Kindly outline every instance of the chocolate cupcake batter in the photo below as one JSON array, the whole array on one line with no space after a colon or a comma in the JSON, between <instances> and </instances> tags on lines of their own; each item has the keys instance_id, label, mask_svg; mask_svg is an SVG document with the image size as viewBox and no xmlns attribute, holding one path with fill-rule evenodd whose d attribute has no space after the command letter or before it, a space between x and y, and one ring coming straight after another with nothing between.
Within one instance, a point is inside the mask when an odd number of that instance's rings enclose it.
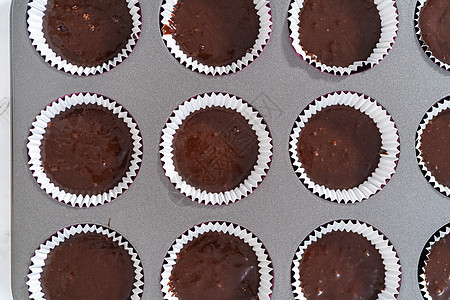
<instances>
[{"instance_id":1,"label":"chocolate cupcake batter","mask_svg":"<svg viewBox=\"0 0 450 300\"><path fill-rule=\"evenodd\" d=\"M379 40L381 33L381 20L377 9L373 0L305 0L302 8L300 12L300 26L299 33L301 46L306 53L326 65L346 67L357 61L365 61L370 56Z\"/></svg>"},{"instance_id":2,"label":"chocolate cupcake batter","mask_svg":"<svg viewBox=\"0 0 450 300\"><path fill-rule=\"evenodd\" d=\"M443 110L427 124L421 136L421 142L420 149L422 153L422 157L426 167L436 179L441 184L447 187L450 187L450 109Z\"/></svg>"},{"instance_id":3,"label":"chocolate cupcake batter","mask_svg":"<svg viewBox=\"0 0 450 300\"><path fill-rule=\"evenodd\" d=\"M234 110L221 107L213 107L199 110L192 113L183 121L173 138L174 160L175 169L188 184L197 188L214 193L224 192L233 189L241 184L250 174L256 165L258 154L258 140L255 132L244 117Z\"/></svg>"},{"instance_id":4,"label":"chocolate cupcake batter","mask_svg":"<svg viewBox=\"0 0 450 300\"><path fill-rule=\"evenodd\" d=\"M231 235L220 232L208 232L201 235L184 246L178 255L170 277L170 285L172 289L172 293L177 296L180 300L208 299L223 300L254 300L258 299L258 291L260 279L257 256L251 247L239 238Z\"/></svg>"},{"instance_id":5,"label":"chocolate cupcake batter","mask_svg":"<svg viewBox=\"0 0 450 300\"><path fill-rule=\"evenodd\" d=\"M378 295L385 287L385 271L381 255L369 241L360 234L349 232L335 231L324 235L318 240L307 247L300 262L300 280L303 293L307 299L358 299L373 300L378 299Z\"/></svg>"},{"instance_id":6,"label":"chocolate cupcake batter","mask_svg":"<svg viewBox=\"0 0 450 300\"><path fill-rule=\"evenodd\" d=\"M55 116L48 124L41 143L41 154L45 174L49 177L50 181L63 190L74 194L89 195L94 195L106 192L116 186L126 174L130 167L132 158L133 142L130 130L125 122L105 107L95 104L84 104L75 106Z\"/></svg>"},{"instance_id":7,"label":"chocolate cupcake batter","mask_svg":"<svg viewBox=\"0 0 450 300\"><path fill-rule=\"evenodd\" d=\"M43 18L43 30L44 36L50 48L59 56L71 63L75 65L86 67L92 67L100 65L114 58L121 50L125 48L132 33L132 20L126 0L48 0L44 17Z\"/></svg>"},{"instance_id":8,"label":"chocolate cupcake batter","mask_svg":"<svg viewBox=\"0 0 450 300\"><path fill-rule=\"evenodd\" d=\"M259 17L256 10L255 5L252 0L179 0L175 8L171 22L172 27L164 26L163 33L168 34L173 34L173 37L182 50L189 56L203 64L210 66L224 66L232 63L243 57L246 53L251 52L259 33Z\"/></svg>"},{"instance_id":9,"label":"chocolate cupcake batter","mask_svg":"<svg viewBox=\"0 0 450 300\"><path fill-rule=\"evenodd\" d=\"M358 186L366 180L375 170L379 163L381 151L381 135L375 123L369 116L354 108L342 105L333 105L325 108L310 118L300 133L297 146L298 157L309 178L317 184L326 186L331 189L350 189Z\"/></svg>"},{"instance_id":10,"label":"chocolate cupcake batter","mask_svg":"<svg viewBox=\"0 0 450 300\"><path fill-rule=\"evenodd\" d=\"M88 300L109 299L125 300L130 298L135 280L133 262L127 251L105 235L92 232L75 234L48 253L41 275L41 284L45 298L50 300L59 299L84 299Z\"/></svg>"},{"instance_id":11,"label":"chocolate cupcake batter","mask_svg":"<svg viewBox=\"0 0 450 300\"><path fill-rule=\"evenodd\" d=\"M422 9L419 18L419 25L421 32L422 38L429 47L433 55L441 61L450 65L450 1L446 0L427 0Z\"/></svg>"},{"instance_id":12,"label":"chocolate cupcake batter","mask_svg":"<svg viewBox=\"0 0 450 300\"><path fill-rule=\"evenodd\" d=\"M425 269L425 276L427 284L427 289L429 293L433 300L446 300L450 299L450 239L449 235L447 235L432 246Z\"/></svg>"}]
</instances>

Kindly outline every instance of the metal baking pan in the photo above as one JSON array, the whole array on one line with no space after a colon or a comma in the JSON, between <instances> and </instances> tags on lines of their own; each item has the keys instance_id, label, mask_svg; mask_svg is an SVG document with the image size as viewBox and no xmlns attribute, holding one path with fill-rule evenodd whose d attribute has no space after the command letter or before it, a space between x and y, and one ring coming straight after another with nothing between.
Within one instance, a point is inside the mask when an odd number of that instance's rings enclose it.
<instances>
[{"instance_id":1,"label":"metal baking pan","mask_svg":"<svg viewBox=\"0 0 450 300\"><path fill-rule=\"evenodd\" d=\"M164 256L175 238L194 225L205 221L224 220L244 226L260 238L271 256L274 269L274 286L272 299L292 299L291 266L295 251L305 236L321 224L337 219L357 219L373 225L388 237L397 250L402 266L402 279L399 299L420 299L417 271L420 254L426 242L435 231L450 220L450 199L439 193L426 181L418 166L414 151L415 134L420 120L432 104L450 93L450 73L434 64L423 52L415 35L413 20L416 0L397 0L399 19L399 31L393 48L380 64L364 72L342 77L322 73L299 58L290 43L287 21L289 0L271 0L273 30L268 44L258 59L243 70L231 75L211 77L194 72L177 63L162 41L159 24L160 1L141 1L143 26L140 40L128 59L110 72L100 75L85 77L73 76L53 68L43 60L30 43L26 20L27 1L16 1L12 3L11 34L11 70L13 118L12 139L12 286L15 299L26 299L28 295L26 283L30 259L38 246L53 233L66 226L79 223L109 224L131 242L141 257L145 272L144 299L162 299L159 281ZM129 189L111 203L96 207L74 208L54 200L39 187L29 170L26 145L32 121L49 103L68 93L92 92L104 95L119 102L132 114L139 126L143 137L143 161L138 175ZM242 97L258 109L269 126L273 140L273 160L267 176L261 185L249 196L228 206L207 206L193 202L176 191L163 172L158 152L161 131L169 114L183 101L198 94L211 91L226 92ZM379 192L363 202L349 205L333 203L315 196L296 177L289 158L288 145L290 131L297 116L306 105L321 95L338 90L348 90L363 93L376 100L387 109L396 123L400 137L400 157L396 172L386 186Z\"/></svg>"}]
</instances>

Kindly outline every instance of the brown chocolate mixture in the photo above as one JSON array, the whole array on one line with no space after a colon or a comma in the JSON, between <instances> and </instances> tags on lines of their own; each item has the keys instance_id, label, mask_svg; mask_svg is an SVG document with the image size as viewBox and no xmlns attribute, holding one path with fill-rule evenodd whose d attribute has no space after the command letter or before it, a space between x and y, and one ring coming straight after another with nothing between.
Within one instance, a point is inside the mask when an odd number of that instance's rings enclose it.
<instances>
[{"instance_id":1,"label":"brown chocolate mixture","mask_svg":"<svg viewBox=\"0 0 450 300\"><path fill-rule=\"evenodd\" d=\"M306 0L300 12L300 26L299 33L301 46L310 56L317 57L317 60L326 65L346 67L357 61L365 61L371 54L380 38L381 32L381 20L377 9L373 0Z\"/></svg>"},{"instance_id":2,"label":"brown chocolate mixture","mask_svg":"<svg viewBox=\"0 0 450 300\"><path fill-rule=\"evenodd\" d=\"M423 159L427 168L440 184L450 187L450 109L446 109L433 118L426 126L421 136L421 143L420 147Z\"/></svg>"},{"instance_id":3,"label":"brown chocolate mixture","mask_svg":"<svg viewBox=\"0 0 450 300\"><path fill-rule=\"evenodd\" d=\"M300 263L300 278L302 291L307 299L358 299L373 300L377 299L378 295L385 287L385 271L381 256L380 254L368 240L359 234L350 232L335 231L327 234L306 248Z\"/></svg>"},{"instance_id":4,"label":"brown chocolate mixture","mask_svg":"<svg viewBox=\"0 0 450 300\"><path fill-rule=\"evenodd\" d=\"M250 174L256 165L258 154L258 140L255 132L244 117L234 110L220 107L214 107L199 110L189 115L183 122L175 134L173 141L175 169L188 184L206 191L216 193L230 190L240 185Z\"/></svg>"},{"instance_id":5,"label":"brown chocolate mixture","mask_svg":"<svg viewBox=\"0 0 450 300\"><path fill-rule=\"evenodd\" d=\"M91 67L100 65L115 57L127 44L132 32L132 19L125 0L48 0L44 17L43 18L43 29L44 37L52 50L64 59L73 64L85 67Z\"/></svg>"},{"instance_id":6,"label":"brown chocolate mixture","mask_svg":"<svg viewBox=\"0 0 450 300\"><path fill-rule=\"evenodd\" d=\"M83 299L89 300L108 299L122 300L130 299L133 287L134 279L134 270L132 258L125 249L106 236L95 232L93 233L83 233L74 235L49 252L45 262L41 276L41 285L46 299L76 300Z\"/></svg>"},{"instance_id":7,"label":"brown chocolate mixture","mask_svg":"<svg viewBox=\"0 0 450 300\"><path fill-rule=\"evenodd\" d=\"M341 105L334 105L325 108L310 118L300 133L297 148L299 159L307 174L316 184L323 185L331 189L348 189L359 186L374 172L379 163L381 150L381 135L375 123L369 116L354 108Z\"/></svg>"},{"instance_id":8,"label":"brown chocolate mixture","mask_svg":"<svg viewBox=\"0 0 450 300\"><path fill-rule=\"evenodd\" d=\"M84 104L75 106L57 115L49 122L42 140L41 153L44 171L52 183L69 193L88 195L94 195L105 192L116 186L127 173L132 159L133 142L130 131L125 122L106 108L95 104Z\"/></svg>"},{"instance_id":9,"label":"brown chocolate mixture","mask_svg":"<svg viewBox=\"0 0 450 300\"><path fill-rule=\"evenodd\" d=\"M433 299L438 300L446 300L450 299L450 236L447 235L432 246L429 256L429 259L425 268L425 275L427 284L427 288L429 293Z\"/></svg>"},{"instance_id":10,"label":"brown chocolate mixture","mask_svg":"<svg viewBox=\"0 0 450 300\"><path fill-rule=\"evenodd\" d=\"M231 235L217 232L206 232L183 247L177 257L176 263L173 268L170 279L170 285L174 294L181 300L201 300L205 299L226 300L254 300L258 299L258 291L260 279L257 256L251 247L239 238Z\"/></svg>"},{"instance_id":11,"label":"brown chocolate mixture","mask_svg":"<svg viewBox=\"0 0 450 300\"><path fill-rule=\"evenodd\" d=\"M443 62L450 64L450 1L446 0L427 0L420 14L419 21L419 25L422 37L425 42L429 47L433 55L434 56Z\"/></svg>"},{"instance_id":12,"label":"brown chocolate mixture","mask_svg":"<svg viewBox=\"0 0 450 300\"><path fill-rule=\"evenodd\" d=\"M243 57L246 53L251 52L259 33L259 17L256 10L255 5L252 0L179 0L175 8L172 20L172 27L164 26L163 33L168 33L172 34L177 43L188 56L193 58L206 65L213 66L224 66L232 63Z\"/></svg>"}]
</instances>

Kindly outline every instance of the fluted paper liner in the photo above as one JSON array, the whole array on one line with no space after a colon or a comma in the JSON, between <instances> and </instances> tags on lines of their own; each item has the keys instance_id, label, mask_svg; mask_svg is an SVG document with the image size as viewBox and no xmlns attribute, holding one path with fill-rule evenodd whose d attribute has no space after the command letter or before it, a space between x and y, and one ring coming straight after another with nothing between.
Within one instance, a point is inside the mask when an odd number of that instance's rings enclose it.
<instances>
[{"instance_id":1,"label":"fluted paper liner","mask_svg":"<svg viewBox=\"0 0 450 300\"><path fill-rule=\"evenodd\" d=\"M258 300L265 300L270 299L273 287L273 266L269 254L260 240L252 233L246 229L238 225L228 222L207 222L195 226L187 231L176 239L168 251L161 271L161 282L163 297L163 299L170 300L177 300L178 298L172 291L169 285L171 273L174 265L176 264L178 254L185 245L202 234L208 232L220 232L238 237L252 248L257 257L259 270L260 280L258 291Z\"/></svg>"},{"instance_id":2,"label":"fluted paper liner","mask_svg":"<svg viewBox=\"0 0 450 300\"><path fill-rule=\"evenodd\" d=\"M423 39L421 30L419 24L419 20L421 12L422 9L427 1L428 0L417 0L416 5L414 19L414 23L416 35L419 41L419 43L421 47L425 53L435 64L444 69L448 71L450 71L450 65L440 60L434 56L431 49L430 48Z\"/></svg>"},{"instance_id":3,"label":"fluted paper liner","mask_svg":"<svg viewBox=\"0 0 450 300\"><path fill-rule=\"evenodd\" d=\"M291 42L293 47L298 55L304 60L321 71L337 75L347 75L370 68L378 64L388 53L393 46L397 35L398 25L398 15L395 0L373 0L379 12L381 23L381 27L380 38L378 42L369 57L364 61L355 61L350 65L345 67L337 66L331 66L321 63L317 57L308 54L302 47L299 35L300 13L305 0L292 0L290 4L288 20Z\"/></svg>"},{"instance_id":4,"label":"fluted paper liner","mask_svg":"<svg viewBox=\"0 0 450 300\"><path fill-rule=\"evenodd\" d=\"M374 100L365 95L357 93L345 91L340 91L321 96L305 108L297 118L291 132L289 144L289 150L293 167L295 172L302 183L311 191L315 194L325 199L337 202L352 203L359 202L368 198L382 189L387 183L395 172L399 155L399 138L397 129L393 120L386 110ZM345 105L356 109L369 116L377 126L380 132L381 138L381 150L384 150L382 155L380 152L380 160L378 165L374 172L368 177L366 181L354 188L338 190L329 188L323 185L316 184L313 180L309 178L298 157L297 148L298 140L301 130L306 126L309 119L324 108L333 105Z\"/></svg>"},{"instance_id":5,"label":"fluted paper liner","mask_svg":"<svg viewBox=\"0 0 450 300\"><path fill-rule=\"evenodd\" d=\"M132 32L125 47L112 59L100 65L91 67L85 67L73 64L59 56L50 48L44 36L43 29L43 18L45 14L46 7L48 0L30 0L27 13L28 17L27 20L29 35L32 44L48 64L57 69L73 75L85 76L104 73L114 68L128 57L133 50L140 36L141 30L141 12L139 2L138 0L126 0L132 19Z\"/></svg>"},{"instance_id":6,"label":"fluted paper liner","mask_svg":"<svg viewBox=\"0 0 450 300\"><path fill-rule=\"evenodd\" d=\"M60 98L49 105L38 115L32 125L27 145L28 151L30 169L37 182L44 191L53 198L59 201L74 206L85 207L100 205L111 201L116 198L126 190L132 183L138 172L142 159L142 138L138 126L128 112L116 102L101 95L89 93L77 93ZM77 105L82 104L96 104L106 108L125 122L130 130L133 142L133 151L129 169L118 185L108 191L95 195L90 195L72 194L57 186L49 179L44 170L41 158L41 151L40 146L48 124L56 115Z\"/></svg>"},{"instance_id":7,"label":"fluted paper liner","mask_svg":"<svg viewBox=\"0 0 450 300\"><path fill-rule=\"evenodd\" d=\"M419 125L416 135L416 144L415 146L416 150L416 154L419 166L423 174L430 184L437 190L448 197L450 197L450 187L445 186L437 181L435 177L432 174L430 170L428 170L426 166L422 156L421 145L421 136L428 123L441 112L445 110L450 109L450 96L445 97L437 102L427 111Z\"/></svg>"},{"instance_id":8,"label":"fluted paper liner","mask_svg":"<svg viewBox=\"0 0 450 300\"><path fill-rule=\"evenodd\" d=\"M200 63L200 62L184 53L171 34L162 34L162 38L171 54L183 65L192 70L201 73L213 75L220 75L234 73L244 68L256 59L262 52L268 41L270 36L272 23L271 18L271 10L268 0L253 0L260 20L260 27L258 36L250 52L245 54L245 55L236 61L224 66L210 66ZM178 0L164 0L161 6L160 19L161 29L164 25L172 27L171 20L175 10Z\"/></svg>"},{"instance_id":9,"label":"fluted paper liner","mask_svg":"<svg viewBox=\"0 0 450 300\"><path fill-rule=\"evenodd\" d=\"M143 269L141 261L136 251L130 243L125 238L115 231L100 225L92 224L79 224L61 229L50 237L36 250L34 255L31 259L31 264L29 268L28 280L27 282L30 299L41 300L46 299L41 287L41 275L48 254L57 246L77 234L82 234L90 232L95 232L106 236L125 249L131 257L135 270L134 275L135 273L132 293L129 299L136 300L141 299L143 291L144 279Z\"/></svg>"},{"instance_id":10,"label":"fluted paper liner","mask_svg":"<svg viewBox=\"0 0 450 300\"><path fill-rule=\"evenodd\" d=\"M380 232L369 224L355 220L336 220L320 226L313 231L303 240L295 254L292 265L292 287L295 299L302 300L307 300L302 291L301 284L300 272L299 268L302 260L303 255L308 246L320 239L325 234L335 231L344 231L359 234L366 238L380 253L385 269L385 287L379 295L377 299L396 299L399 292L401 280L401 267L399 258L395 249L388 239Z\"/></svg>"},{"instance_id":11,"label":"fluted paper liner","mask_svg":"<svg viewBox=\"0 0 450 300\"><path fill-rule=\"evenodd\" d=\"M450 223L445 225L437 231L433 235L428 241L423 250L421 256L421 260L419 263L418 277L419 283L419 287L423 297L428 300L433 300L428 291L427 280L426 281L425 269L429 260L429 256L432 246L443 238L450 234Z\"/></svg>"},{"instance_id":12,"label":"fluted paper liner","mask_svg":"<svg viewBox=\"0 0 450 300\"><path fill-rule=\"evenodd\" d=\"M271 161L272 153L272 140L267 126L265 122L258 112L250 105L242 99L233 95L222 93L204 93L189 99L180 105L170 116L162 131L160 147L160 154L163 167L166 175L175 187L178 190L186 196L200 203L209 204L227 204L232 203L252 193L262 181L266 175ZM175 169L173 158L173 137L176 131L188 115L196 111L208 107L222 107L234 110L242 115L248 122L251 127L255 132L258 140L259 152L256 164L254 168L247 179L234 189L228 191L217 193L210 192L191 186L180 175Z\"/></svg>"}]
</instances>

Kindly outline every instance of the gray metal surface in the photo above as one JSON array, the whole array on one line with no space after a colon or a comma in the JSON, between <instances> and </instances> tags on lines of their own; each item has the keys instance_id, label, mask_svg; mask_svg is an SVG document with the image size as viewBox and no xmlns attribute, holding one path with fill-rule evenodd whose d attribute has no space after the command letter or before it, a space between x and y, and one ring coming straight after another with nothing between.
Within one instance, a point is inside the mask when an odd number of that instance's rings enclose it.
<instances>
[{"instance_id":1,"label":"gray metal surface","mask_svg":"<svg viewBox=\"0 0 450 300\"><path fill-rule=\"evenodd\" d=\"M399 299L421 299L417 279L417 264L424 244L435 231L450 220L450 200L432 188L421 173L417 164L414 148L415 132L423 115L433 103L450 93L450 73L438 67L423 53L415 36L413 22L415 0L397 0L400 27L394 47L383 61L372 69L345 78L321 73L298 57L290 44L286 18L290 0L272 0L273 30L268 44L260 57L248 67L235 74L215 78L193 72L178 63L167 50L160 36L159 15L160 1L141 1L143 21L141 38L131 56L115 69L105 74L82 78L57 71L46 63L31 45L26 27L26 1L15 0L12 6L12 49L13 160L12 177L12 284L15 299L26 299L28 295L26 283L30 259L37 247L51 234L65 226L85 222L107 225L110 217L112 228L127 237L141 256L145 274L144 299L161 299L160 272L166 251L177 236L197 223L213 220L227 220L246 227L259 237L270 253L274 268L274 284L273 299L293 299L290 284L291 262L298 245L307 234L322 223L342 218L351 218L370 223L384 233L397 249L402 265L402 282ZM142 166L134 183L122 196L103 206L79 209L58 202L42 191L28 169L26 144L32 121L46 105L64 95L83 91L100 93L117 101L130 111L140 127L143 138L144 153ZM158 152L160 134L168 115L186 98L209 91L222 91L240 96L255 106L265 118L272 133L274 148L273 160L267 178L250 196L229 206L206 206L195 203L179 194L164 176ZM294 120L307 104L323 94L338 90L349 90L363 93L375 99L389 111L397 125L400 137L400 157L396 173L382 191L361 203L350 205L331 203L312 194L297 178L289 161L288 140Z\"/></svg>"}]
</instances>

